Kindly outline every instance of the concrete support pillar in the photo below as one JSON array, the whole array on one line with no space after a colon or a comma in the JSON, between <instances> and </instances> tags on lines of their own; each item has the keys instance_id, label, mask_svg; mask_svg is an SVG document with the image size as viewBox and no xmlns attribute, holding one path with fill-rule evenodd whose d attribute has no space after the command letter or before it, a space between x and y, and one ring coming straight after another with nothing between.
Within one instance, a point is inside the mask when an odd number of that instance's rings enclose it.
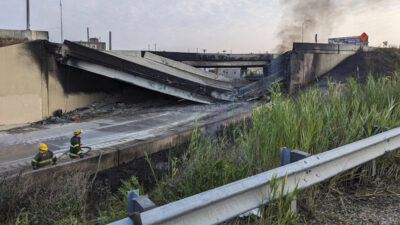
<instances>
[{"instance_id":1,"label":"concrete support pillar","mask_svg":"<svg viewBox=\"0 0 400 225\"><path fill-rule=\"evenodd\" d=\"M247 67L241 67L241 72L240 70L241 74L241 77L245 77L247 74Z\"/></svg>"}]
</instances>

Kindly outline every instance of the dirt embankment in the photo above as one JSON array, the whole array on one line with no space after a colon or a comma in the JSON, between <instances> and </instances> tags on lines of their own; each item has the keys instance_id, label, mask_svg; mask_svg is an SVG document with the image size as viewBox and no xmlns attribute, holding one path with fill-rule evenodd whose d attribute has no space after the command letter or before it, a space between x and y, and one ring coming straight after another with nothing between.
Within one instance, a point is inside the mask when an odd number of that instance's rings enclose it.
<instances>
[{"instance_id":1,"label":"dirt embankment","mask_svg":"<svg viewBox=\"0 0 400 225\"><path fill-rule=\"evenodd\" d=\"M306 224L380 224L395 225L400 224L400 186L399 182L391 178L379 177L373 181L352 189L332 189L325 193L321 193L315 203L316 207L311 211L309 211L303 207L300 207L300 216L305 223Z\"/></svg>"}]
</instances>

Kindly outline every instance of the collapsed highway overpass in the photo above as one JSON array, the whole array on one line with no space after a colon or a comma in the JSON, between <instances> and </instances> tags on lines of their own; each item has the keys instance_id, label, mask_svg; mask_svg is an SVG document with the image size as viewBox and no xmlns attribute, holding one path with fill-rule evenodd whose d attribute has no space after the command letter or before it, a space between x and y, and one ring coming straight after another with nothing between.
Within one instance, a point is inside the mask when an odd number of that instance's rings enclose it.
<instances>
[{"instance_id":1,"label":"collapsed highway overpass","mask_svg":"<svg viewBox=\"0 0 400 225\"><path fill-rule=\"evenodd\" d=\"M120 52L101 52L66 40L58 52L59 54L56 59L62 64L74 67L100 75L119 80L155 91L181 98L202 103L211 103L220 100L224 100L233 101L232 95L233 87L229 82L218 80L213 78L215 75L194 68L191 70L185 69L182 64L179 68L173 65L168 65L157 62L145 57L128 55ZM178 61L174 64L180 64Z\"/></svg>"},{"instance_id":2,"label":"collapsed highway overpass","mask_svg":"<svg viewBox=\"0 0 400 225\"><path fill-rule=\"evenodd\" d=\"M146 90L200 103L235 102L256 99L267 94L270 86L273 82L284 82L291 92L297 87L308 83L327 72L345 59L359 50L360 46L299 43L295 43L293 50L277 57L270 54L210 54L136 51L99 51L68 41L61 44L57 44L42 40L8 46L0 48L0 75L2 79L0 93L0 103L9 107L0 109L0 124L13 124L37 121L51 116L55 111L60 109L64 112L68 112L103 98L108 94L120 93L127 89L134 89L134 94L130 98L141 98ZM223 63L231 63L245 66L252 62L264 62L264 77L254 82L247 81L235 82L226 77L207 72L184 63L189 61Z\"/></svg>"},{"instance_id":3,"label":"collapsed highway overpass","mask_svg":"<svg viewBox=\"0 0 400 225\"><path fill-rule=\"evenodd\" d=\"M106 169L134 159L143 155L143 151L155 152L169 148L188 139L197 121L202 129L215 130L218 126L231 123L233 110L236 114L235 118L247 118L251 116L253 103L248 101L267 94L271 83L282 82L291 90L308 83L321 76L347 58L359 51L360 47L319 44L294 44L293 50L274 58L270 59L264 70L264 77L254 82L244 81L238 84L226 78L209 73L186 64L151 52L131 51L98 51L67 41L63 44L56 44L45 41L34 41L0 48L0 75L3 80L0 92L0 103L11 106L0 112L0 123L20 123L40 120L49 116L56 110L70 111L102 98L108 93L115 93L127 88L138 87L127 97L134 98L143 98L145 90L151 90L151 94L147 101L153 101L161 95L175 97L201 103L203 107L194 104L186 108L168 108L164 106L154 111L139 112L125 117L116 117L50 127L38 129L29 128L21 133L5 132L0 134L0 171L10 172L29 167L29 160L33 155L39 142L45 140L58 155L67 150L69 131L82 126L89 130L85 134L89 145L94 147L92 155L86 159L74 162L70 161L49 170L60 171L75 164L88 171L95 171L97 162L101 159L102 163L100 169ZM7 150L12 149L14 154L10 155ZM33 177L37 172L30 172Z\"/></svg>"}]
</instances>

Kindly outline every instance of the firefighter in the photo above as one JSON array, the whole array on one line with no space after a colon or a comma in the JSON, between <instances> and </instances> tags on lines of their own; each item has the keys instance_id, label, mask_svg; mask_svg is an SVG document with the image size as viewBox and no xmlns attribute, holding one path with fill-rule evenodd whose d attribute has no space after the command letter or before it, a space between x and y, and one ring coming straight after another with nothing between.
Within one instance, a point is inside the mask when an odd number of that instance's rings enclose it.
<instances>
[{"instance_id":1,"label":"firefighter","mask_svg":"<svg viewBox=\"0 0 400 225\"><path fill-rule=\"evenodd\" d=\"M80 136L82 132L82 130L81 129L77 129L74 131L74 135L71 139L70 144L70 151L69 155L71 159L82 158L83 158L83 154L81 148L81 140Z\"/></svg>"},{"instance_id":2,"label":"firefighter","mask_svg":"<svg viewBox=\"0 0 400 225\"><path fill-rule=\"evenodd\" d=\"M32 159L32 163L33 169L37 169L51 164L55 165L57 160L56 156L52 151L48 150L48 146L44 143L40 143L39 149L39 153Z\"/></svg>"}]
</instances>

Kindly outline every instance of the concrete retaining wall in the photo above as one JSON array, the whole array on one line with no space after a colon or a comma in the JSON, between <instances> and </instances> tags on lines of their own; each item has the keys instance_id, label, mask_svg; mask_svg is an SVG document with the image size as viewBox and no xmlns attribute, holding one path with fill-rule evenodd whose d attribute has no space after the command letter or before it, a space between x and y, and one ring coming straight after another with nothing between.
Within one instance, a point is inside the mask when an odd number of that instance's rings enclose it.
<instances>
[{"instance_id":1,"label":"concrete retaining wall","mask_svg":"<svg viewBox=\"0 0 400 225\"><path fill-rule=\"evenodd\" d=\"M47 90L43 88L45 85L45 74L43 74L40 62L36 61L35 57L29 48L34 46L28 44L19 44L1 48L0 49L0 106L0 124L13 124L39 120L43 118L43 113L47 107L47 99L41 96L47 96Z\"/></svg>"},{"instance_id":2,"label":"concrete retaining wall","mask_svg":"<svg viewBox=\"0 0 400 225\"><path fill-rule=\"evenodd\" d=\"M366 46L348 45L324 44L302 43L293 43L293 49L290 60L290 92L292 93L299 87L310 83L331 70L338 65L344 60L359 51L370 51L374 49Z\"/></svg>"},{"instance_id":3,"label":"concrete retaining wall","mask_svg":"<svg viewBox=\"0 0 400 225\"><path fill-rule=\"evenodd\" d=\"M108 93L123 92L125 86L121 86L121 82L116 81L98 76L82 71L75 69L67 69L60 66L46 50L44 41L35 41L8 46L0 48L0 125L18 124L32 122L44 119L52 115L55 110L61 109L65 112L87 105L102 98Z\"/></svg>"},{"instance_id":4,"label":"concrete retaining wall","mask_svg":"<svg viewBox=\"0 0 400 225\"><path fill-rule=\"evenodd\" d=\"M310 83L329 71L339 64L353 54L335 54L313 53L301 53L293 52L291 57L290 66L291 73L290 80L290 92L293 92L297 87L305 85Z\"/></svg>"}]
</instances>

